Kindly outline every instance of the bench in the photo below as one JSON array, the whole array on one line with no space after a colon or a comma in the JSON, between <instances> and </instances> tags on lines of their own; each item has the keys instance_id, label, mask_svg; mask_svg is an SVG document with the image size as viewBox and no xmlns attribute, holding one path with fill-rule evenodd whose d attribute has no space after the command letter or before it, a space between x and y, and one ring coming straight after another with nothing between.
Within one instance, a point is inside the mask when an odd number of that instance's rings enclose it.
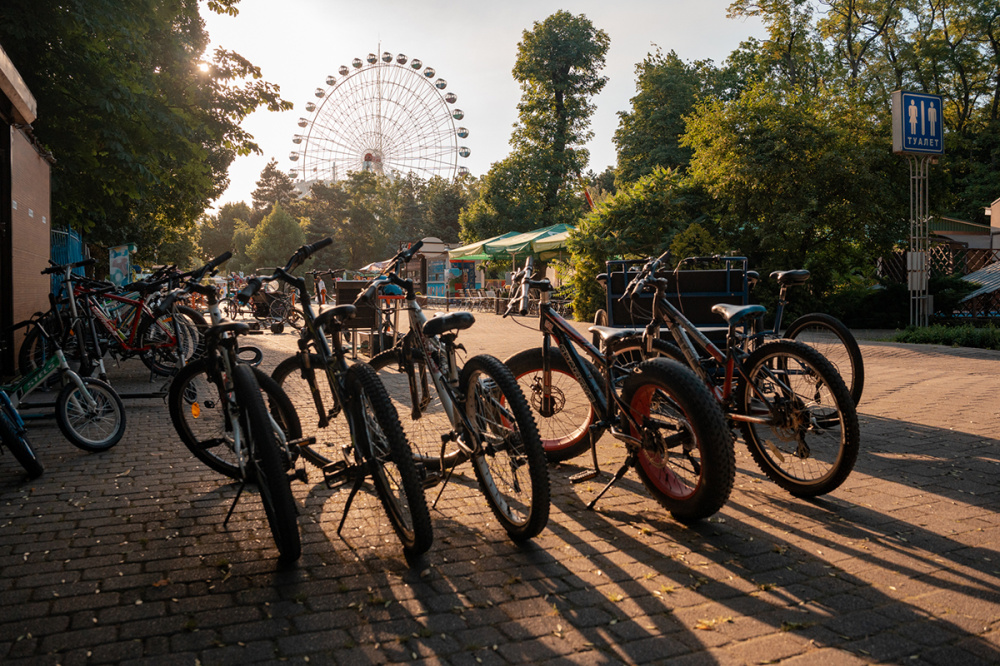
<instances>
[{"instance_id":1,"label":"bench","mask_svg":"<svg viewBox=\"0 0 1000 666\"><path fill-rule=\"evenodd\" d=\"M714 342L724 341L727 328L720 316L711 312L712 306L719 303L749 305L749 285L747 277L747 259L743 257L727 257L714 263L724 267L674 271L666 270L656 273L660 277L666 277L669 281L667 299L675 306L697 327ZM651 319L653 293L642 294L633 302L619 301L628 284L645 262L641 260L616 260L606 262L607 272L601 282L605 285L607 325L615 327L645 327Z\"/></svg>"}]
</instances>

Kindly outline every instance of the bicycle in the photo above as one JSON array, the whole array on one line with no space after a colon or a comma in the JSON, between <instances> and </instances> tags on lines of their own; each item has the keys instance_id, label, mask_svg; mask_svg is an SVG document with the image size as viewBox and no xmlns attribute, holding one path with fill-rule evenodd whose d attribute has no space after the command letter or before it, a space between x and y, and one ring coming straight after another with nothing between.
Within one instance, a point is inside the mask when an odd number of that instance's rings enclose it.
<instances>
[{"instance_id":1,"label":"bicycle","mask_svg":"<svg viewBox=\"0 0 1000 666\"><path fill-rule=\"evenodd\" d=\"M0 443L8 449L17 461L26 471L29 479L39 478L43 474L44 469L33 449L28 437L24 422L20 415L14 407L5 391L0 388Z\"/></svg>"},{"instance_id":2,"label":"bicycle","mask_svg":"<svg viewBox=\"0 0 1000 666\"><path fill-rule=\"evenodd\" d=\"M656 359L637 364L623 381L617 381L610 370L614 360L610 351L602 353L562 317L551 302L552 287L547 279L539 280L530 276L533 264L531 258L512 280L515 292L504 315L529 313L529 290L538 289L537 311L543 346L518 353L505 361L539 418L543 448L550 461L566 460L590 448L594 467L569 477L574 484L600 476L596 445L605 431L626 445L626 458L606 486L586 505L592 510L599 499L633 467L650 494L680 522L690 524L713 515L727 502L735 480L735 456L721 408L690 369L675 361ZM592 359L583 358L578 348Z\"/></svg>"},{"instance_id":3,"label":"bicycle","mask_svg":"<svg viewBox=\"0 0 1000 666\"><path fill-rule=\"evenodd\" d=\"M41 319L21 322L10 329L15 330L30 325L40 332L41 338L52 352L41 366L7 384L0 385L0 399L8 415L10 430L14 440L24 437L24 422L18 410L54 407L54 413L59 429L72 444L88 452L100 452L111 448L121 440L126 428L126 415L121 398L110 384L95 378L79 375L70 368L59 341L48 334ZM54 403L25 402L26 398L56 374L59 378L60 388Z\"/></svg>"},{"instance_id":4,"label":"bicycle","mask_svg":"<svg viewBox=\"0 0 1000 666\"><path fill-rule=\"evenodd\" d=\"M272 535L279 552L279 562L286 564L296 561L301 555L301 540L297 519L297 511L288 473L292 465L287 453L294 438L299 434L294 410L264 373L241 362L238 356L238 336L250 331L250 324L223 320L217 288L199 283L200 279L230 258L228 251L193 273L188 283L165 297L163 307L169 307L172 301L192 292L205 297L213 322L205 331L205 356L183 366L171 382L167 399L170 418L181 440L198 458L217 471L241 481L224 524L228 522L247 484L252 482L257 485ZM277 422L271 414L278 414Z\"/></svg>"},{"instance_id":5,"label":"bicycle","mask_svg":"<svg viewBox=\"0 0 1000 666\"><path fill-rule=\"evenodd\" d=\"M458 332L473 326L475 319L470 312L453 312L427 319L418 303L413 281L400 278L398 273L423 245L419 242L395 255L360 297L372 303L382 288L401 288L410 328L391 348L373 356L371 363L386 386L421 465L430 473L430 482L445 480L438 494L439 499L456 466L470 460L479 487L496 518L513 541L525 541L538 535L547 524L550 504L549 478L536 424L525 399L507 368L496 357L480 354L460 364L456 352L463 347L455 342Z\"/></svg>"},{"instance_id":6,"label":"bicycle","mask_svg":"<svg viewBox=\"0 0 1000 666\"><path fill-rule=\"evenodd\" d=\"M302 418L311 413L314 417L305 419L305 438L294 447L309 462L322 470L328 487L337 488L349 482L351 487L337 534L342 531L352 502L367 478L371 478L376 492L407 556L418 556L431 547L433 536L421 478L396 414L376 373L365 362L348 366L343 341L346 323L356 312L355 305L345 304L315 312L304 279L290 274L310 256L333 242L331 237L300 247L283 268L277 268L271 277L251 277L239 297L245 303L266 283L281 280L298 292L304 320L298 343L299 351L279 364L270 376L289 398L294 410Z\"/></svg>"},{"instance_id":7,"label":"bicycle","mask_svg":"<svg viewBox=\"0 0 1000 666\"><path fill-rule=\"evenodd\" d=\"M766 312L762 306L717 304L711 309L727 322L728 331L723 352L665 298L669 279L656 276L668 253L648 262L629 284L622 299L633 298L645 290L654 290L652 322L643 330L593 327L615 360L611 371L619 377L636 363L653 356L664 356L689 365L713 392L730 422L738 427L754 461L774 483L797 497L814 497L831 492L842 484L852 471L859 452L860 432L855 404L841 376L822 354L805 344L789 339L766 340L747 352L746 335L739 330L745 324L754 331L754 321ZM666 325L675 343L660 339L660 327Z\"/></svg>"},{"instance_id":8,"label":"bicycle","mask_svg":"<svg viewBox=\"0 0 1000 666\"><path fill-rule=\"evenodd\" d=\"M807 269L775 271L769 275L779 283L779 297L776 305L774 323L769 329L753 329L747 337L751 349L766 339L787 338L801 342L815 349L828 359L844 380L856 406L860 403L864 385L864 365L861 350L853 334L840 320L825 313L808 313L797 318L781 333L784 310L788 303L787 292L790 287L804 284L810 275ZM751 288L759 278L752 270L748 275ZM761 319L753 319L756 325Z\"/></svg>"}]
</instances>

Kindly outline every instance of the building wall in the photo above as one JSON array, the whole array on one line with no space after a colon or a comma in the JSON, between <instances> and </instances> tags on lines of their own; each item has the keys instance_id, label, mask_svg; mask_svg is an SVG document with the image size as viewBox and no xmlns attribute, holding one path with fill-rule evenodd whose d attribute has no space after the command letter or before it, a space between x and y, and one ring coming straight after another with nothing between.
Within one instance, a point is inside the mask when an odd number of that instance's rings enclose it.
<instances>
[{"instance_id":1,"label":"building wall","mask_svg":"<svg viewBox=\"0 0 1000 666\"><path fill-rule=\"evenodd\" d=\"M41 157L25 135L20 130L10 127L11 153L11 210L13 285L12 293L14 322L22 321L38 311L48 309L49 277L40 273L47 266L50 253L50 165Z\"/></svg>"}]
</instances>

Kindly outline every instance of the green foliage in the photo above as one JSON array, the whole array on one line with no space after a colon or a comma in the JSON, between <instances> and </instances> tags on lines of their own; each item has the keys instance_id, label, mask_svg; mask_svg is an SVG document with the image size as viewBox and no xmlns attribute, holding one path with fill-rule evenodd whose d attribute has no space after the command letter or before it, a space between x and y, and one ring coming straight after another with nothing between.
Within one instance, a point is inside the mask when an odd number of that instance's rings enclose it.
<instances>
[{"instance_id":1,"label":"green foliage","mask_svg":"<svg viewBox=\"0 0 1000 666\"><path fill-rule=\"evenodd\" d=\"M287 208L295 196L295 190L293 181L288 175L279 169L277 160L272 158L264 168L256 184L256 189L251 193L253 209L249 219L250 225L254 228L267 215L271 212L273 205L278 204Z\"/></svg>"},{"instance_id":2,"label":"green foliage","mask_svg":"<svg viewBox=\"0 0 1000 666\"><path fill-rule=\"evenodd\" d=\"M196 0L134 0L125 12L117 0L72 0L66 1L6 0L0 6L0 42L38 102L39 116L33 126L35 137L56 156L52 171L53 223L86 231L90 242L107 245L136 241L142 257L150 257L173 229L185 229L228 185L226 171L236 155L259 151L251 136L239 126L243 118L260 107L281 111L292 106L280 99L277 87L262 81L259 69L237 54L219 49L201 69L208 41ZM236 0L216 0L209 9L235 15Z\"/></svg>"},{"instance_id":3,"label":"green foliage","mask_svg":"<svg viewBox=\"0 0 1000 666\"><path fill-rule=\"evenodd\" d=\"M607 79L600 74L610 42L606 33L598 29L583 15L575 16L565 11L558 11L523 34L513 72L523 92L518 106L519 118L511 138L512 152L504 159L494 164L477 188L475 201L460 215L461 241L468 243L514 230L524 231L561 223L574 223L586 209L577 180L587 163L589 153L581 148L592 136L589 126L594 107L590 99L602 90Z\"/></svg>"},{"instance_id":4,"label":"green foliage","mask_svg":"<svg viewBox=\"0 0 1000 666\"><path fill-rule=\"evenodd\" d=\"M246 256L254 268L270 268L283 265L296 249L306 242L305 234L297 221L279 204L275 204L270 214L263 219L253 232L253 240L246 249Z\"/></svg>"},{"instance_id":5,"label":"green foliage","mask_svg":"<svg viewBox=\"0 0 1000 666\"><path fill-rule=\"evenodd\" d=\"M995 350L1000 350L1000 329L993 324L983 327L979 327L968 324L957 326L949 326L941 324L937 324L927 327L909 327L905 330L897 333L894 338L895 342L945 345L957 347L968 347Z\"/></svg>"},{"instance_id":6,"label":"green foliage","mask_svg":"<svg viewBox=\"0 0 1000 666\"><path fill-rule=\"evenodd\" d=\"M705 256L719 254L724 254L728 252L728 245L711 234L705 227L698 223L692 223L684 230L676 234L670 244L671 256L675 265L686 257L697 256Z\"/></svg>"},{"instance_id":7,"label":"green foliage","mask_svg":"<svg viewBox=\"0 0 1000 666\"><path fill-rule=\"evenodd\" d=\"M218 214L213 216L203 215L199 221L199 240L202 260L208 261L232 249L235 230L238 221L249 222L251 211L247 204L242 203L228 203L222 206Z\"/></svg>"},{"instance_id":8,"label":"green foliage","mask_svg":"<svg viewBox=\"0 0 1000 666\"><path fill-rule=\"evenodd\" d=\"M695 195L677 172L657 167L648 175L641 178L631 186L620 189L581 221L568 243L575 272L568 284L573 294L573 308L579 320L588 320L603 303L602 289L594 277L605 270L604 261L615 258L642 258L662 254L676 234L687 226L690 215L688 207Z\"/></svg>"}]
</instances>

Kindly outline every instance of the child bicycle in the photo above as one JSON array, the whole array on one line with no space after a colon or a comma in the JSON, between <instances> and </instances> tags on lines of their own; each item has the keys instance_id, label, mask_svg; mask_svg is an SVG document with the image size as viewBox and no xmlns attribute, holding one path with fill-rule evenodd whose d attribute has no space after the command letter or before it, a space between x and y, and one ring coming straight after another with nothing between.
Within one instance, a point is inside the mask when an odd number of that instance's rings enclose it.
<instances>
[{"instance_id":1,"label":"child bicycle","mask_svg":"<svg viewBox=\"0 0 1000 666\"><path fill-rule=\"evenodd\" d=\"M738 428L756 463L772 481L795 496L812 497L831 492L842 484L853 469L859 450L860 433L855 405L843 379L823 355L805 344L787 339L772 340L758 345L751 352L746 351L745 336L740 329L746 324L753 331L753 321L766 311L762 306L717 304L711 309L726 321L728 328L725 351L718 348L665 298L670 279L656 276L668 253L649 261L630 282L621 300L633 299L645 290L655 291L653 319L645 330L593 327L615 360L614 369L618 377L643 359L663 356L687 363L713 391L730 422ZM660 339L660 327L666 324L675 344Z\"/></svg>"},{"instance_id":2,"label":"child bicycle","mask_svg":"<svg viewBox=\"0 0 1000 666\"><path fill-rule=\"evenodd\" d=\"M392 348L375 356L371 362L391 396L420 462L430 474L429 481L444 480L439 497L457 465L470 459L480 488L491 509L511 539L521 541L535 537L545 527L549 515L550 493L548 472L534 417L508 368L492 355L478 355L459 365L457 333L474 325L474 316L468 312L453 312L428 320L417 303L413 281L399 277L398 272L423 245L419 242L391 259L383 271L384 280L375 280L359 298L374 303L377 289L390 283L403 289L409 318L409 331Z\"/></svg>"},{"instance_id":3,"label":"child bicycle","mask_svg":"<svg viewBox=\"0 0 1000 666\"><path fill-rule=\"evenodd\" d=\"M266 283L280 279L298 292L304 320L296 354L280 363L272 373L272 378L288 396L294 409L303 421L307 438L292 448L321 469L330 488L351 482L351 488L338 529L342 530L352 502L367 478L371 478L377 494L408 557L422 554L431 547L433 536L421 478L396 414L376 373L365 362L348 366L342 340L346 322L356 314L355 305L345 304L315 312L304 279L291 275L310 255L332 243L331 237L297 249L284 268L277 268L271 277L252 277L238 297L245 303Z\"/></svg>"},{"instance_id":4,"label":"child bicycle","mask_svg":"<svg viewBox=\"0 0 1000 666\"><path fill-rule=\"evenodd\" d=\"M705 386L686 366L663 358L637 363L622 381L616 381L611 369L614 360L610 352L602 353L557 313L550 300L553 289L548 280L530 277L533 264L530 256L525 268L514 276L515 295L503 316L509 316L516 309L522 315L528 312L529 289L539 290L538 315L543 338L541 347L522 351L506 361L539 418L543 445L550 461L564 460L591 448L594 468L570 477L575 484L600 475L596 446L605 431L626 445L626 459L608 483L587 505L589 509L633 467L652 496L680 522L692 523L713 515L724 505L732 489L735 476L735 457L722 411ZM593 363L582 357L577 348L589 354Z\"/></svg>"},{"instance_id":5,"label":"child bicycle","mask_svg":"<svg viewBox=\"0 0 1000 666\"><path fill-rule=\"evenodd\" d=\"M289 439L301 435L294 411L288 401L264 373L239 360L238 336L250 331L250 324L223 320L216 287L199 283L200 279L230 258L231 253L227 252L193 273L187 284L166 296L160 306L168 309L175 300L191 292L207 298L213 324L205 331L205 351L203 356L183 366L171 382L167 399L171 420L180 438L197 457L214 469L241 482L224 524L228 523L246 485L253 482L257 485L281 563L295 562L302 552L295 501L290 486L288 449Z\"/></svg>"}]
</instances>

